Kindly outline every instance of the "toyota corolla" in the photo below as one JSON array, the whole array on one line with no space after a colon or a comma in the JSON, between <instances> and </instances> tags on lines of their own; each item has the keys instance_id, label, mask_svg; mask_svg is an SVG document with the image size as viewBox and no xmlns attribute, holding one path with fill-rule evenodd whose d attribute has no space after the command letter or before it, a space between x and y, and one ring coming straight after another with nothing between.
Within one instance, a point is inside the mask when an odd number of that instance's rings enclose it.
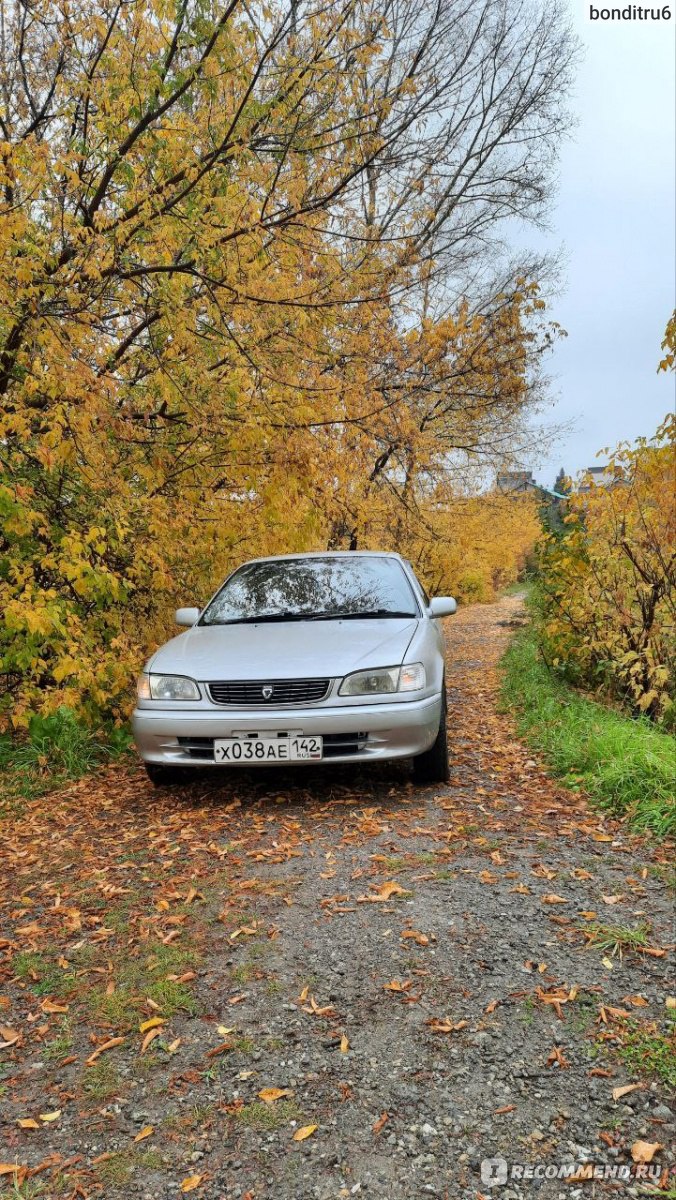
<instances>
[{"instance_id":1,"label":"toyota corolla","mask_svg":"<svg viewBox=\"0 0 676 1200\"><path fill-rule=\"evenodd\" d=\"M428 598L409 563L393 552L329 552L256 559L237 568L202 610L182 607L175 612L176 623L191 628L163 645L148 661L139 679L133 727L136 744L152 782L163 785L184 778L185 768L347 763L412 757L417 780L436 783L449 779L442 618L455 612L456 602L450 597Z\"/></svg>"}]
</instances>

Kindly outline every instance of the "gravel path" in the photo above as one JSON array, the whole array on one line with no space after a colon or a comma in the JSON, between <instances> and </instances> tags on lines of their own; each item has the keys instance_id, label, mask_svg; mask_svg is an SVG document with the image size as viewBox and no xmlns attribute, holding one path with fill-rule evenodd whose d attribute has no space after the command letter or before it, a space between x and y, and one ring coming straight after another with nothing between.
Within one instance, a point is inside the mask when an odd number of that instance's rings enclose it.
<instances>
[{"instance_id":1,"label":"gravel path","mask_svg":"<svg viewBox=\"0 0 676 1200\"><path fill-rule=\"evenodd\" d=\"M188 1193L211 1200L330 1200L354 1196L401 1200L417 1197L557 1197L664 1194L674 1162L674 1098L662 1080L673 929L667 852L630 835L551 781L495 708L495 666L520 615L520 600L466 609L448 624L449 731L455 765L449 786L415 789L405 765L379 770L245 775L202 781L191 788L154 792L137 771L84 781L58 796L33 802L3 839L10 872L0 928L0 1041L6 1041L0 1088L0 1157L8 1196L166 1199ZM619 954L591 938L597 928L644 929L644 948ZM481 1161L503 1157L510 1177L494 1186ZM577 1172L577 1182L547 1177L560 1165ZM609 1178L584 1179L594 1165ZM635 1157L651 1158L636 1177Z\"/></svg>"}]
</instances>

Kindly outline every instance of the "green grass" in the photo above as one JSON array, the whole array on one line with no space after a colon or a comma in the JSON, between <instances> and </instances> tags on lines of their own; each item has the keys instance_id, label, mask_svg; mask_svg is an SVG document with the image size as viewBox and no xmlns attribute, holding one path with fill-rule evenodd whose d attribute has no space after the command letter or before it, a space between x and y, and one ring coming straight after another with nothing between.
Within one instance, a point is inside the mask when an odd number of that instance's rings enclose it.
<instances>
[{"instance_id":1,"label":"green grass","mask_svg":"<svg viewBox=\"0 0 676 1200\"><path fill-rule=\"evenodd\" d=\"M625 952L632 951L639 951L649 944L650 925L646 922L642 922L636 927L617 925L592 924L584 927L582 931L590 944L602 951L609 952L614 956L622 957Z\"/></svg>"},{"instance_id":2,"label":"green grass","mask_svg":"<svg viewBox=\"0 0 676 1200\"><path fill-rule=\"evenodd\" d=\"M117 1028L126 1028L135 1023L147 999L151 999L158 1007L161 1016L170 1017L181 1010L195 1016L199 1006L188 984L165 978L165 974L181 974L196 963L199 957L195 951L172 946L157 946L150 955L137 959L128 959L117 965L114 976L116 987L109 996L104 986L92 988L86 999L87 1007L92 1018L109 1022Z\"/></svg>"},{"instance_id":3,"label":"green grass","mask_svg":"<svg viewBox=\"0 0 676 1200\"><path fill-rule=\"evenodd\" d=\"M131 744L130 734L125 729L111 727L93 729L85 725L70 708L62 707L48 716L34 716L26 733L0 735L0 815L15 817L21 813L21 799L29 799L43 794L94 770L101 762L127 753Z\"/></svg>"},{"instance_id":4,"label":"green grass","mask_svg":"<svg viewBox=\"0 0 676 1200\"><path fill-rule=\"evenodd\" d=\"M676 745L673 738L657 729L646 719L635 719L608 708L580 694L557 678L540 659L534 630L529 627L515 637L503 660L502 703L515 715L518 731L528 744L541 753L554 774L570 786L584 790L597 805L615 816L626 817L635 828L649 829L659 837L676 834L676 806L673 801L676 766Z\"/></svg>"},{"instance_id":5,"label":"green grass","mask_svg":"<svg viewBox=\"0 0 676 1200\"><path fill-rule=\"evenodd\" d=\"M109 1158L96 1165L97 1173L104 1183L113 1186L123 1185L129 1182L136 1173L141 1176L144 1171L159 1170L163 1165L163 1158L159 1151L150 1149L127 1152L127 1151L116 1152Z\"/></svg>"},{"instance_id":6,"label":"green grass","mask_svg":"<svg viewBox=\"0 0 676 1200\"><path fill-rule=\"evenodd\" d=\"M501 588L500 595L502 597L509 597L526 593L532 585L529 580L518 580Z\"/></svg>"},{"instance_id":7,"label":"green grass","mask_svg":"<svg viewBox=\"0 0 676 1200\"><path fill-rule=\"evenodd\" d=\"M77 986L76 976L65 971L42 953L30 951L23 951L15 954L11 962L12 969L16 977L25 982L32 993L38 996L53 996L59 998L69 995Z\"/></svg>"},{"instance_id":8,"label":"green grass","mask_svg":"<svg viewBox=\"0 0 676 1200\"><path fill-rule=\"evenodd\" d=\"M659 1078L671 1088L676 1088L676 1022L669 1022L666 1032L662 1032L655 1023L645 1024L633 1023L623 1040L619 1053L626 1065L638 1075L648 1073Z\"/></svg>"},{"instance_id":9,"label":"green grass","mask_svg":"<svg viewBox=\"0 0 676 1200\"><path fill-rule=\"evenodd\" d=\"M122 1079L116 1068L108 1061L103 1059L85 1068L83 1086L84 1090L92 1099L97 1101L109 1098L117 1093L122 1085Z\"/></svg>"},{"instance_id":10,"label":"green grass","mask_svg":"<svg viewBox=\"0 0 676 1200\"><path fill-rule=\"evenodd\" d=\"M55 1037L43 1044L42 1055L45 1062L56 1062L68 1056L73 1046L73 1038L70 1024L67 1019L62 1021L58 1032Z\"/></svg>"},{"instance_id":11,"label":"green grass","mask_svg":"<svg viewBox=\"0 0 676 1200\"><path fill-rule=\"evenodd\" d=\"M279 1128L293 1120L300 1121L301 1113L294 1100L281 1100L271 1104L256 1101L246 1105L235 1114L238 1122L260 1132L267 1131L272 1131Z\"/></svg>"}]
</instances>

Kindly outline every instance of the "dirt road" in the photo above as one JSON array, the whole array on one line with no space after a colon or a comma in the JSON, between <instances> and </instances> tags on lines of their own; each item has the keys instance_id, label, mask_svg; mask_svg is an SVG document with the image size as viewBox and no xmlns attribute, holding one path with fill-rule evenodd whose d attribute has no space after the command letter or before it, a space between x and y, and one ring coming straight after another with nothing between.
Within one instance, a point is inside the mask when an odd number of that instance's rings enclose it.
<instances>
[{"instance_id":1,"label":"dirt road","mask_svg":"<svg viewBox=\"0 0 676 1200\"><path fill-rule=\"evenodd\" d=\"M170 1199L187 1193L210 1200L333 1200L353 1196L397 1200L425 1197L648 1195L674 1166L674 1101L667 1091L665 1024L673 934L666 852L626 833L553 783L496 710L494 668L521 610L515 598L466 610L449 624L449 726L455 761L450 785L415 790L406 768L220 776L185 789L154 792L139 771L111 771L49 799L31 802L2 837L8 874L0 927L1 1163L19 1170L0 1178L12 1196ZM588 1163L617 1178L583 1182L541 1177L562 1166L589 1174ZM622 1178L637 1157L646 1159L643 1179ZM482 1161L499 1156L493 1180Z\"/></svg>"}]
</instances>

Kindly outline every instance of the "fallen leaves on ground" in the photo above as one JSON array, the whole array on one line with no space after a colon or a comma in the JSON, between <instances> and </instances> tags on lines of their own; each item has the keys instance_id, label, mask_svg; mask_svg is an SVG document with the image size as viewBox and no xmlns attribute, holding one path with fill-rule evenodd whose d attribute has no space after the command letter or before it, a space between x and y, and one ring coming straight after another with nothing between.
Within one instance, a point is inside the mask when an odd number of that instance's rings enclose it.
<instances>
[{"instance_id":1,"label":"fallen leaves on ground","mask_svg":"<svg viewBox=\"0 0 676 1200\"><path fill-rule=\"evenodd\" d=\"M257 1093L258 1097L266 1103L270 1104L286 1096L293 1096L293 1090L289 1088L282 1088L268 1087L262 1089Z\"/></svg>"},{"instance_id":2,"label":"fallen leaves on ground","mask_svg":"<svg viewBox=\"0 0 676 1200\"><path fill-rule=\"evenodd\" d=\"M665 1147L661 1144L639 1140L631 1146L631 1156L634 1163L647 1164L653 1161L654 1155Z\"/></svg>"},{"instance_id":3,"label":"fallen leaves on ground","mask_svg":"<svg viewBox=\"0 0 676 1200\"><path fill-rule=\"evenodd\" d=\"M372 1132L377 1136L382 1130L384 1126L389 1119L389 1115L387 1111L384 1111L378 1119L374 1123L372 1127Z\"/></svg>"},{"instance_id":4,"label":"fallen leaves on ground","mask_svg":"<svg viewBox=\"0 0 676 1200\"><path fill-rule=\"evenodd\" d=\"M616 1101L629 1094L644 1087L643 1083L632 1083L634 1084L622 1085L617 1087L612 1090L612 1098Z\"/></svg>"},{"instance_id":5,"label":"fallen leaves on ground","mask_svg":"<svg viewBox=\"0 0 676 1200\"><path fill-rule=\"evenodd\" d=\"M457 1084L456 1063L473 1070L482 1058L478 1039L489 1038L498 1081L512 1084L512 1034L518 1029L528 1066L564 1094L567 1108L587 1094L590 1115L650 1084L616 1056L619 1041L638 1016L665 1022L676 1006L665 977L669 934L650 904L657 891L653 871L670 857L623 833L525 762L529 756L495 708L493 655L496 616L504 607L469 610L465 659L453 660L454 777L449 787L415 790L403 776L374 773L366 805L361 776L280 785L277 772L153 792L139 771L115 766L47 798L26 800L26 814L0 849L8 866L0 916L0 1036L5 1064L3 1107L5 1183L25 1182L52 1169L72 1176L72 1200L126 1197L129 1187L109 1182L128 1162L157 1161L157 1193L208 1193L235 1141L240 1162L230 1189L256 1197L257 1145L270 1142L264 1166L271 1194L284 1196L291 1143L313 1138L322 1119L321 1148L331 1154L373 1153L376 1138L404 1128L410 1114L390 1084L411 1082L424 1096L431 1124ZM651 916L653 945L622 960L585 955L584 986L571 983L585 921L616 907L624 895ZM505 1150L534 1128L533 1100L527 1094L511 1105L500 1091L472 1101L484 1121L494 1120L497 1149ZM354 1125L364 1078L379 1077L378 1103ZM623 1152L647 1133L628 1115ZM439 1184L453 1192L452 1164L439 1157ZM589 1042L598 1050L597 1066L585 1063ZM117 1125L139 1106L139 1124ZM133 1091L139 1082L147 1093L142 1106ZM327 878L335 878L335 896L325 896ZM645 1126L667 1143L667 1129Z\"/></svg>"},{"instance_id":6,"label":"fallen leaves on ground","mask_svg":"<svg viewBox=\"0 0 676 1200\"><path fill-rule=\"evenodd\" d=\"M109 1050L124 1043L126 1037L122 1036L115 1036L107 1040L94 1051L87 1059L87 1065L93 1065L101 1055L105 1053Z\"/></svg>"},{"instance_id":7,"label":"fallen leaves on ground","mask_svg":"<svg viewBox=\"0 0 676 1200\"><path fill-rule=\"evenodd\" d=\"M448 1033L460 1031L468 1025L468 1021L463 1019L453 1022L449 1017L444 1018L430 1018L426 1020L425 1024L429 1026L433 1032L440 1033Z\"/></svg>"},{"instance_id":8,"label":"fallen leaves on ground","mask_svg":"<svg viewBox=\"0 0 676 1200\"><path fill-rule=\"evenodd\" d=\"M411 892L395 881L386 881L367 895L357 896L358 903L383 902L387 901L396 895L410 895Z\"/></svg>"},{"instance_id":9,"label":"fallen leaves on ground","mask_svg":"<svg viewBox=\"0 0 676 1200\"><path fill-rule=\"evenodd\" d=\"M185 1194L194 1190L199 1186L202 1181L203 1177L202 1175L192 1175L183 1180L180 1186L180 1191Z\"/></svg>"},{"instance_id":10,"label":"fallen leaves on ground","mask_svg":"<svg viewBox=\"0 0 676 1200\"><path fill-rule=\"evenodd\" d=\"M309 1124L296 1130L293 1135L293 1141L300 1142L305 1140L314 1134L318 1127L318 1124Z\"/></svg>"}]
</instances>

